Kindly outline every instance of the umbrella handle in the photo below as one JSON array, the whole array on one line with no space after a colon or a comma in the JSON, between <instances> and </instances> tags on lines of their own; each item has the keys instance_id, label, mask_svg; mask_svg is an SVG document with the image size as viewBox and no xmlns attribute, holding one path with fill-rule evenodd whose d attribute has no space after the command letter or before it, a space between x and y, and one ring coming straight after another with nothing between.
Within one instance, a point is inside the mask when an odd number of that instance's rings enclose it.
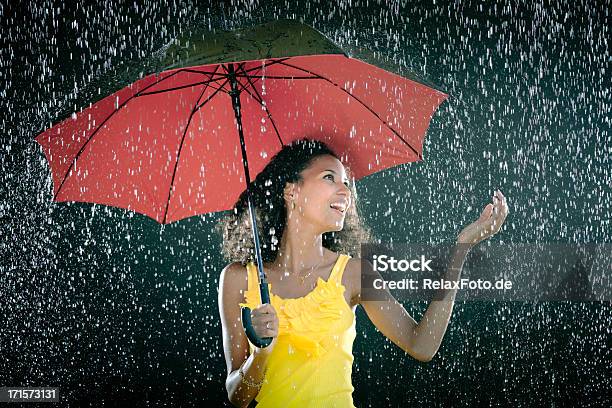
<instances>
[{"instance_id":1,"label":"umbrella handle","mask_svg":"<svg viewBox=\"0 0 612 408\"><path fill-rule=\"evenodd\" d=\"M272 337L260 338L256 333L252 325L251 314L250 316L251 309L248 307L242 307L242 321L245 332L248 338L252 344L259 348L264 348L270 345L273 339ZM270 303L267 281L264 279L260 284L260 291L262 302L262 304Z\"/></svg>"},{"instance_id":2,"label":"umbrella handle","mask_svg":"<svg viewBox=\"0 0 612 408\"><path fill-rule=\"evenodd\" d=\"M264 348L270 345L273 339L272 337L259 338L256 333L253 327L250 314L251 310L249 307L242 307L242 321L244 329L248 339L254 345L259 348Z\"/></svg>"}]
</instances>

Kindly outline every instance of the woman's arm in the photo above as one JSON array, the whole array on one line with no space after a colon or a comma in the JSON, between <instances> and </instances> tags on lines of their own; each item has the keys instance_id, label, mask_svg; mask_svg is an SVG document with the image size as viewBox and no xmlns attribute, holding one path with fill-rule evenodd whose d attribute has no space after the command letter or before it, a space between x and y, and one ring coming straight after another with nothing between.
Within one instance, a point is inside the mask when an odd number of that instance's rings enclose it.
<instances>
[{"instance_id":1,"label":"woman's arm","mask_svg":"<svg viewBox=\"0 0 612 408\"><path fill-rule=\"evenodd\" d=\"M381 299L374 301L366 301L361 298L360 289L356 296L356 300L351 303L361 304L370 320L379 331L400 348L417 360L425 362L430 360L430 358L416 349L412 343L416 336L416 329L418 324L399 302L391 295L388 289L384 288L380 293ZM349 261L349 265L353 264L352 269L358 270L359 281L361 274L361 259L354 258ZM373 274L373 279L382 279L377 271L372 268L369 272Z\"/></svg>"},{"instance_id":2,"label":"woman's arm","mask_svg":"<svg viewBox=\"0 0 612 408\"><path fill-rule=\"evenodd\" d=\"M386 287L379 294L379 300L363 300L358 294L358 302L364 309L370 320L381 333L412 357L423 362L429 362L437 352L449 322L454 302L454 294L450 293L443 300L431 302L421 321L417 323L405 309L392 295ZM382 279L379 273L372 268L367 272L373 275L372 279ZM360 259L354 259L355 266ZM460 259L459 255L456 259Z\"/></svg>"},{"instance_id":3,"label":"woman's arm","mask_svg":"<svg viewBox=\"0 0 612 408\"><path fill-rule=\"evenodd\" d=\"M240 366L248 383L260 383L264 377L270 347L263 349L255 348L254 354L249 355L249 345L241 321L241 311L239 303L243 301L241 295L247 288L246 274L243 266L238 263L233 263L223 269L220 279L218 303L222 326L223 347L228 371L226 382L226 388L229 400L236 407L246 407L255 397L259 391L259 387L249 386L242 379L239 372Z\"/></svg>"},{"instance_id":4,"label":"woman's arm","mask_svg":"<svg viewBox=\"0 0 612 408\"><path fill-rule=\"evenodd\" d=\"M429 362L437 352L447 328L453 308L457 289L444 290L436 296L436 300L432 301L418 324L386 288L382 291L383 300L367 301L362 300L359 292L357 303L361 304L372 322L384 335L410 355L420 361ZM493 198L493 203L486 206L478 220L466 227L459 235L457 245L454 249L447 270L445 280L458 280L467 254L472 246L498 232L508 213L508 208L505 198L501 192L496 192ZM360 260L354 258L353 263L355 268L361 268ZM371 268L376 278L381 278L379 274Z\"/></svg>"}]
</instances>

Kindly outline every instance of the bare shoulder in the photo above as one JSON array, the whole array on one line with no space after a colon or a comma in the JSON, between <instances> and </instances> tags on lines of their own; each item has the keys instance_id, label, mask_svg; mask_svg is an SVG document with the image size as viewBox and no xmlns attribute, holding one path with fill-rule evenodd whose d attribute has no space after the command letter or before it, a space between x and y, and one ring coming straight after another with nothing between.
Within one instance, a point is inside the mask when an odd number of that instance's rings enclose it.
<instances>
[{"instance_id":1,"label":"bare shoulder","mask_svg":"<svg viewBox=\"0 0 612 408\"><path fill-rule=\"evenodd\" d=\"M352 257L348 259L347 266L346 265L347 271L351 271L348 273L356 274L354 273L360 274L361 268L361 259L362 258Z\"/></svg>"},{"instance_id":2,"label":"bare shoulder","mask_svg":"<svg viewBox=\"0 0 612 408\"><path fill-rule=\"evenodd\" d=\"M351 299L350 306L352 307L360 303L361 285L361 258L355 258L357 257L349 259L345 268L343 279L347 284L351 291Z\"/></svg>"},{"instance_id":3,"label":"bare shoulder","mask_svg":"<svg viewBox=\"0 0 612 408\"><path fill-rule=\"evenodd\" d=\"M247 290L248 284L248 279L246 267L239 262L234 262L225 266L221 272L219 284L220 284L220 292L223 288L226 292L237 293Z\"/></svg>"}]
</instances>

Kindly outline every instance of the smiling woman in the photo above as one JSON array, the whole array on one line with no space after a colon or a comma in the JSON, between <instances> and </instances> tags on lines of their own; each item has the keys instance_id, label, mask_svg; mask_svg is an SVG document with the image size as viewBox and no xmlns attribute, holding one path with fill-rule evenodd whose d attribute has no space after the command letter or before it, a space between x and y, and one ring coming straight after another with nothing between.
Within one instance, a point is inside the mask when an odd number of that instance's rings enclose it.
<instances>
[{"instance_id":1,"label":"smiling woman","mask_svg":"<svg viewBox=\"0 0 612 408\"><path fill-rule=\"evenodd\" d=\"M226 385L229 399L234 405L245 406L255 399L259 406L353 406L351 377L353 357L352 346L355 335L354 295L358 285L345 272L352 256L359 256L361 242L369 242L371 235L359 219L354 188L344 166L333 151L322 142L302 139L282 149L252 183L251 190L261 237L262 257L271 295L271 304L261 305L254 256L254 249L245 192L241 196L231 212L217 225L223 237L223 253L227 259L234 261L223 270L220 283L219 302L228 375ZM251 307L254 328L261 337L274 337L272 344L262 350L249 343L240 323L240 306Z\"/></svg>"},{"instance_id":2,"label":"smiling woman","mask_svg":"<svg viewBox=\"0 0 612 408\"><path fill-rule=\"evenodd\" d=\"M301 139L279 151L265 168L250 185L254 205L256 209L258 229L261 233L260 239L262 260L267 263L276 260L280 241L287 226L287 211L295 205L311 216L313 200L326 199L319 193L311 194L322 187L344 185L350 193L345 197L341 192L335 197L328 197L327 207L332 207L339 203L350 201L344 211L343 223L341 228L336 225L338 217L334 218L334 227L322 234L322 246L332 251L353 254L359 254L361 243L366 242L371 238L371 232L364 225L359 216L354 185L350 183L350 169L345 169L335 153L323 142L306 139ZM238 199L232 211L220 221L216 228L223 238L223 254L226 259L243 263L254 260L254 246L247 201L246 189ZM304 172L313 162L317 162L318 174L314 175L319 181L316 185L308 184L309 189L299 196L300 201L287 201L286 192L287 184L292 188L304 187ZM336 174L341 171L343 175ZM324 165L331 162L330 166Z\"/></svg>"},{"instance_id":3,"label":"smiling woman","mask_svg":"<svg viewBox=\"0 0 612 408\"><path fill-rule=\"evenodd\" d=\"M243 407L256 402L258 407L353 407L351 375L353 359L352 348L355 337L355 307L360 304L379 331L413 358L423 362L430 361L437 352L449 322L457 289L444 290L430 305L418 324L386 288L375 302L361 297L361 273L360 244L370 242L370 234L360 221L357 211L355 193L343 164L325 144L318 141L300 140L282 149L252 183L253 198L258 225L262 226L261 246L264 271L269 282L270 303L262 305L250 225L248 221L246 192L241 195L232 212L217 225L223 236L223 253L231 262L221 272L218 300L227 370L226 389L231 403ZM448 267L447 278L458 281L466 254L472 246L498 232L508 212L505 197L498 190L478 219L460 232ZM249 307L256 336L273 338L269 346L260 348L250 343L241 326L241 307Z\"/></svg>"}]
</instances>

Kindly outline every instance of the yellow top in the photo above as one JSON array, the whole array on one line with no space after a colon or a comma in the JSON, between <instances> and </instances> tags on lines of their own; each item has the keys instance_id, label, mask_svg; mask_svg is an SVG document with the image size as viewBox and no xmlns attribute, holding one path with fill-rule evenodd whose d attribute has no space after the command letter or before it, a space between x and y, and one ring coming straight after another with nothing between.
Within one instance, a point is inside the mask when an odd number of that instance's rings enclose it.
<instances>
[{"instance_id":1,"label":"yellow top","mask_svg":"<svg viewBox=\"0 0 612 408\"><path fill-rule=\"evenodd\" d=\"M345 288L342 284L342 275L350 256L340 254L327 281L319 277L315 288L304 297L283 299L272 293L272 284L268 284L271 302L279 318L279 332L276 344L268 359L265 381L255 399L258 408L275 407L318 407L354 408L352 397L353 388L351 380L353 358L352 347L356 335L355 326L355 315L343 296ZM257 268L255 264L249 262L247 266L248 279L248 288L245 294L245 303L239 304L253 309L261 304ZM251 354L255 347L249 342Z\"/></svg>"}]
</instances>

